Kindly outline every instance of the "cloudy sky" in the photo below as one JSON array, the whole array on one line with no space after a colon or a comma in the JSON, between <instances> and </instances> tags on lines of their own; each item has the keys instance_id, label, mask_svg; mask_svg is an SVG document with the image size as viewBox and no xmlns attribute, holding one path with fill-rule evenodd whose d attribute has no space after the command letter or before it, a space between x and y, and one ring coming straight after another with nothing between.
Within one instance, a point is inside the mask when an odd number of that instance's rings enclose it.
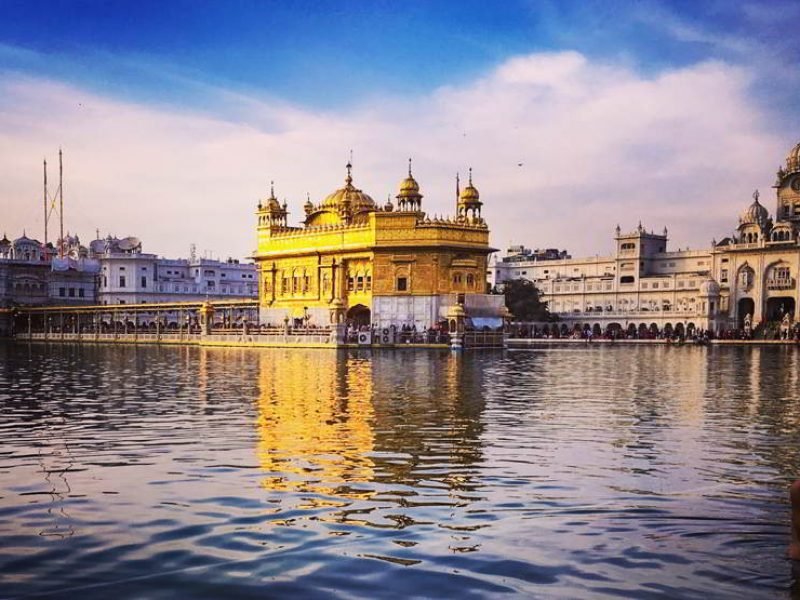
<instances>
[{"instance_id":1,"label":"cloudy sky","mask_svg":"<svg viewBox=\"0 0 800 600\"><path fill-rule=\"evenodd\" d=\"M56 177L58 147L65 151L65 227L88 241L96 233L142 237L146 250L171 257L187 256L190 244L216 257L246 257L254 250L254 209L274 179L277 196L286 199L297 222L308 194L316 203L341 185L352 149L355 183L379 202L396 193L411 156L429 214L453 213L456 174L472 166L495 246L565 247L575 256L609 252L614 226L669 229L672 247L703 247L729 233L757 187L763 202L774 212L774 174L791 146L800 141L800 4L793 1L745 2L487 1L308 1L300 2L171 0L135 2L0 0L0 228L13 238L23 232L43 238L42 159L49 159L51 182Z\"/></svg>"}]
</instances>

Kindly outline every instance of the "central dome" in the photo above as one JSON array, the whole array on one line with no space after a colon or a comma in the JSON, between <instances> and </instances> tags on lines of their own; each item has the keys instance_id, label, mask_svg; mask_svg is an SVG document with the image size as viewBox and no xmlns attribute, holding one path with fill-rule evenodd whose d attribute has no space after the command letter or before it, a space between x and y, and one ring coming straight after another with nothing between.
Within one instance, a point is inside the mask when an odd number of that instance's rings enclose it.
<instances>
[{"instance_id":1,"label":"central dome","mask_svg":"<svg viewBox=\"0 0 800 600\"><path fill-rule=\"evenodd\" d=\"M352 166L349 162L347 165L347 175L344 187L337 190L326 197L322 204L322 207L339 211L345 208L350 210L353 214L377 210L377 205L373 199L367 194L353 186L351 172Z\"/></svg>"}]
</instances>

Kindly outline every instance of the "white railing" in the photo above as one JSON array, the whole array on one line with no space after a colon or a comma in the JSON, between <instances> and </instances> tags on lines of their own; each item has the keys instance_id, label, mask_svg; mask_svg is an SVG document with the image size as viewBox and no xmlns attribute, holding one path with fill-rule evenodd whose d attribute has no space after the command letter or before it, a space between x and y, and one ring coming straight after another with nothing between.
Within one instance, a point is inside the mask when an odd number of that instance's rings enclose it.
<instances>
[{"instance_id":1,"label":"white railing","mask_svg":"<svg viewBox=\"0 0 800 600\"><path fill-rule=\"evenodd\" d=\"M680 319L692 317L702 317L707 316L702 311L694 310L633 310L629 311L595 311L555 313L563 320L581 320L604 319L612 318L634 320L652 318L667 318Z\"/></svg>"}]
</instances>

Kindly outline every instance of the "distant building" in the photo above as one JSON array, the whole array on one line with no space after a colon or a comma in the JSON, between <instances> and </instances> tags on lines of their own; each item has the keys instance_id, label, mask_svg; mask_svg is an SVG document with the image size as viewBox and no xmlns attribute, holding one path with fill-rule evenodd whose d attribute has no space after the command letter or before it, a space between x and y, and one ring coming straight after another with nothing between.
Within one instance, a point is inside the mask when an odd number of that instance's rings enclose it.
<instances>
[{"instance_id":1,"label":"distant building","mask_svg":"<svg viewBox=\"0 0 800 600\"><path fill-rule=\"evenodd\" d=\"M80 245L77 237L70 238L72 252L59 259L53 245L44 246L39 240L31 239L24 234L12 242L4 235L0 242L0 306L24 306L50 304L93 304L97 302L96 287L96 280L99 269L99 262L87 258L85 251L82 255L77 249Z\"/></svg>"},{"instance_id":2,"label":"distant building","mask_svg":"<svg viewBox=\"0 0 800 600\"><path fill-rule=\"evenodd\" d=\"M258 299L256 265L232 259L222 261L192 257L188 259L173 259L161 258L154 254L142 252L142 242L136 237L117 238L110 236L104 239L96 239L90 243L88 255L100 263L98 299L101 304L131 304L191 301L208 299L213 300Z\"/></svg>"},{"instance_id":3,"label":"distant building","mask_svg":"<svg viewBox=\"0 0 800 600\"><path fill-rule=\"evenodd\" d=\"M799 143L790 151L784 168L779 169L775 186L777 199L776 220L772 219L755 192L753 203L740 215L735 233L703 250L668 250L668 230L658 233L645 230L641 224L632 232L624 233L617 226L614 237L615 249L613 255L581 258L543 256L515 246L489 268L489 282L497 286L510 279L524 278L535 282L553 313L571 328L575 325L600 331L610 327L636 331L706 329L778 328L794 324L799 291L797 274L800 270L800 147Z\"/></svg>"}]
</instances>

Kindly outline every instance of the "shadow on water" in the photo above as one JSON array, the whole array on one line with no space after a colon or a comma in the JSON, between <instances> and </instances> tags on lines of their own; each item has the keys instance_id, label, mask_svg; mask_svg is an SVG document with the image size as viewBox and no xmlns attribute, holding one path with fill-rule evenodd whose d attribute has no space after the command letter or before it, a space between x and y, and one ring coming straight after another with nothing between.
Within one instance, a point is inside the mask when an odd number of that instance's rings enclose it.
<instances>
[{"instance_id":1,"label":"shadow on water","mask_svg":"<svg viewBox=\"0 0 800 600\"><path fill-rule=\"evenodd\" d=\"M569 598L590 596L661 597L798 597L797 576L783 556L789 530L785 491L800 463L797 352L792 348L729 348L609 347L456 355L446 352L353 352L4 344L0 354L0 598L40 594L125 597L314 596L483 596L506 592Z\"/></svg>"}]
</instances>

